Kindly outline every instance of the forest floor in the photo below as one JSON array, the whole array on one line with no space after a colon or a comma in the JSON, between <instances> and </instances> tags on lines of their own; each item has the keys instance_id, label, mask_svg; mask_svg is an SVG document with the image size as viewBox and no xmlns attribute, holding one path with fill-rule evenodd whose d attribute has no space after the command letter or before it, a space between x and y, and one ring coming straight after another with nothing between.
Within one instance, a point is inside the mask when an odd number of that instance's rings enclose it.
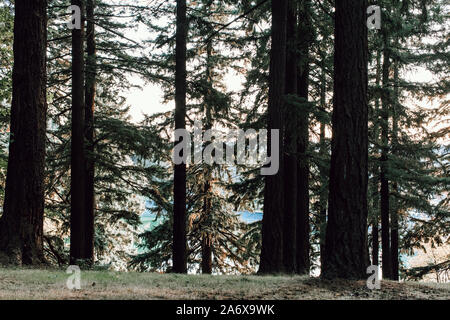
<instances>
[{"instance_id":1,"label":"forest floor","mask_svg":"<svg viewBox=\"0 0 450 320\"><path fill-rule=\"evenodd\" d=\"M239 300L243 299L254 300L317 300L361 299L390 300L421 299L450 299L450 284L427 284L414 282L400 283L388 281L381 281L381 290L369 290L366 285L366 281L351 281L343 280L325 281L314 278L295 276L214 276L121 272L99 271L81 271L81 290L69 290L66 284L68 279L71 275L62 270L30 269L6 269L0 268L0 299L48 299L52 300L69 299L79 299L100 300L107 299L146 300L169 299L208 300L221 299Z\"/></svg>"}]
</instances>

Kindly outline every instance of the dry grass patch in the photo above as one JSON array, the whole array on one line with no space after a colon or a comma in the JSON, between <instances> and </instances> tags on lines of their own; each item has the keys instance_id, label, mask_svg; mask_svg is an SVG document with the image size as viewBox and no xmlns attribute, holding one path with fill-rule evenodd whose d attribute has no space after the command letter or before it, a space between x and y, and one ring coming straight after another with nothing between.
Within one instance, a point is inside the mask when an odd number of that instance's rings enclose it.
<instances>
[{"instance_id":1,"label":"dry grass patch","mask_svg":"<svg viewBox=\"0 0 450 320\"><path fill-rule=\"evenodd\" d=\"M220 276L186 275L101 271L82 271L81 278L81 290L67 290L66 282L69 276L64 270L28 269L0 269L0 299L48 299L52 300L67 299L84 299L97 300L110 299L125 300L192 299L220 300L224 299L239 300L243 299L256 300L280 300L371 299L450 299L450 285L441 285L410 283L402 283L383 281L380 290L368 290L365 281L356 281L340 280L328 281L298 276Z\"/></svg>"}]
</instances>

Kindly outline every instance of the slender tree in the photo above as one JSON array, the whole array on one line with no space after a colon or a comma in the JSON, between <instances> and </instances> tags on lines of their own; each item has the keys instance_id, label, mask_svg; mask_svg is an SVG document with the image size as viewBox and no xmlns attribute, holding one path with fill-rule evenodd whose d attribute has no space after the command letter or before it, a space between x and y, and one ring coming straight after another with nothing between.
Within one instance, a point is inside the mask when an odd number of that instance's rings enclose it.
<instances>
[{"instance_id":1,"label":"slender tree","mask_svg":"<svg viewBox=\"0 0 450 320\"><path fill-rule=\"evenodd\" d=\"M380 209L382 244L382 270L383 278L391 278L392 276L390 244L390 226L389 215L390 205L389 182L387 175L388 167L389 139L389 112L391 96L390 95L389 83L390 63L389 41L386 30L384 30L383 39L383 46L382 82L383 90L381 97L382 104L381 115L381 153L380 184Z\"/></svg>"},{"instance_id":2,"label":"slender tree","mask_svg":"<svg viewBox=\"0 0 450 320\"><path fill-rule=\"evenodd\" d=\"M86 210L85 208L86 219L85 223L86 235L86 252L92 262L94 259L94 233L95 193L94 187L95 167L94 144L94 117L96 93L96 51L95 28L95 18L94 14L95 4L95 0L86 0L86 16L87 20L86 39L87 54L85 75L86 73L85 94L85 131L86 153L86 167L85 196Z\"/></svg>"},{"instance_id":3,"label":"slender tree","mask_svg":"<svg viewBox=\"0 0 450 320\"><path fill-rule=\"evenodd\" d=\"M367 0L342 0L336 1L335 18L334 94L334 106L332 120L332 148L329 189L329 207L324 259L321 275L325 278L349 278L362 279L366 278L366 269L368 261L367 230L367 199L368 177L368 110L367 97L368 75L368 47L366 20Z\"/></svg>"},{"instance_id":4,"label":"slender tree","mask_svg":"<svg viewBox=\"0 0 450 320\"><path fill-rule=\"evenodd\" d=\"M269 80L268 126L268 131L273 130L280 130L279 141L271 141L269 133L268 146L268 152L270 153L272 144L278 143L280 152L280 157L279 161L280 167L277 174L266 176L265 180L264 201L264 209L262 225L262 246L261 251L259 273L278 273L284 271L283 260L283 230L282 232L284 208L283 167L284 162L283 131L286 59L286 29L288 0L281 0L277 1L272 1L272 43L270 63Z\"/></svg>"},{"instance_id":5,"label":"slender tree","mask_svg":"<svg viewBox=\"0 0 450 320\"><path fill-rule=\"evenodd\" d=\"M370 195L372 198L373 209L372 224L372 229L371 233L372 237L372 265L379 265L379 220L380 195L379 191L380 179L379 180L380 173L380 169L378 164L376 162L375 166L371 186L372 184L372 192ZM381 62L381 50L377 50L376 63L376 68L375 83L377 90L380 86L382 69ZM374 121L374 125L372 130L373 134L374 144L377 151L378 149L376 146L381 142L379 142L380 130L379 121ZM380 100L378 94L375 98L375 109L373 114L378 115L380 111Z\"/></svg>"},{"instance_id":6,"label":"slender tree","mask_svg":"<svg viewBox=\"0 0 450 320\"><path fill-rule=\"evenodd\" d=\"M284 179L284 186L285 206L283 230L283 255L285 271L288 273L295 273L296 269L296 252L297 204L297 164L298 160L297 155L297 113L295 104L290 101L297 95L297 5L295 0L288 0L287 20L286 61L286 83L285 90L287 97L286 109L284 122L285 126L284 135L285 152L284 157L285 174Z\"/></svg>"},{"instance_id":7,"label":"slender tree","mask_svg":"<svg viewBox=\"0 0 450 320\"><path fill-rule=\"evenodd\" d=\"M327 217L328 199L328 181L330 156L329 141L326 136L326 129L329 122L329 118L328 114L329 104L327 100L327 95L331 87L331 80L328 74L332 69L332 51L333 41L331 36L333 29L332 16L327 15L320 11L314 15L315 11L311 9L310 14L311 24L316 25L317 35L320 41L315 40L316 44L310 47L310 60L315 59L319 61L317 71L313 70L313 73L317 72L319 81L312 81L311 92L312 99L316 99L319 107L320 115L317 120L320 124L319 133L319 144L318 148L320 161L317 164L320 184L320 188L318 193L319 201L317 230L319 237L320 261L320 265L323 265L323 261L325 245ZM323 22L323 16L327 19ZM314 91L317 92L314 97ZM322 9L327 11L327 8Z\"/></svg>"},{"instance_id":8,"label":"slender tree","mask_svg":"<svg viewBox=\"0 0 450 320\"><path fill-rule=\"evenodd\" d=\"M374 265L378 266L379 264L379 217L378 212L375 211L374 214L372 221L372 229L371 233L372 237L372 265ZM378 194L378 185L379 187L378 179L374 179L373 183L376 191ZM378 198L374 196L376 201Z\"/></svg>"},{"instance_id":9,"label":"slender tree","mask_svg":"<svg viewBox=\"0 0 450 320\"><path fill-rule=\"evenodd\" d=\"M72 31L72 125L71 148L71 213L70 228L71 232L70 237L70 262L76 264L80 260L87 260L91 258L87 251L86 243L85 239L87 238L86 227L87 218L85 201L86 195L85 190L86 182L85 151L84 147L85 113L84 84L84 18L82 18L81 29L74 28ZM85 4L83 0L72 0L72 5L78 6L81 10L82 16L84 12Z\"/></svg>"},{"instance_id":10,"label":"slender tree","mask_svg":"<svg viewBox=\"0 0 450 320\"><path fill-rule=\"evenodd\" d=\"M211 223L209 223L212 219L212 201L211 197L212 187L212 167L206 163L203 169L204 174L203 191L203 207L202 218L207 223L203 224L208 227L201 230L202 261L201 264L203 274L212 274L212 236L208 229L211 227ZM210 104L213 100L211 89L213 79L212 78L212 52L213 48L211 39L206 45L206 61L205 78L207 87L205 91L204 101L205 115L205 130L210 130L212 127L212 107ZM208 33L212 32L211 24L208 21L206 29ZM211 10L210 5L207 6L207 11ZM207 146L203 145L203 152Z\"/></svg>"},{"instance_id":11,"label":"slender tree","mask_svg":"<svg viewBox=\"0 0 450 320\"><path fill-rule=\"evenodd\" d=\"M173 222L173 271L177 273L187 273L187 254L186 249L187 245L186 238L186 163L175 165L174 172L174 189ZM186 78L187 77L186 66L187 36L188 24L186 12L186 0L177 0L176 19L176 57L175 92L175 129L186 129ZM175 144L183 142L181 137Z\"/></svg>"},{"instance_id":12,"label":"slender tree","mask_svg":"<svg viewBox=\"0 0 450 320\"><path fill-rule=\"evenodd\" d=\"M310 69L309 62L309 46L312 39L310 21L310 0L303 0L299 2L299 21L298 32L299 38L298 48L299 60L297 78L298 76L297 86L298 94L301 99L302 106L299 113L297 148L298 157L297 166L298 177L297 198L297 246L296 250L297 274L309 274L310 266L310 233L309 210L309 162L307 153L309 138L309 112L308 108L309 76Z\"/></svg>"},{"instance_id":13,"label":"slender tree","mask_svg":"<svg viewBox=\"0 0 450 320\"><path fill-rule=\"evenodd\" d=\"M43 260L44 183L46 123L47 102L46 97L46 55L47 33L47 0L16 0L15 5L14 28L14 63L12 81L12 97L9 153L3 215L0 221L0 252L6 254L6 263L21 264L40 264Z\"/></svg>"},{"instance_id":14,"label":"slender tree","mask_svg":"<svg viewBox=\"0 0 450 320\"><path fill-rule=\"evenodd\" d=\"M320 207L319 218L319 229L320 261L323 266L323 260L325 249L326 222L327 218L327 210L328 190L327 186L328 178L328 173L325 168L321 167L320 169L320 186L319 203ZM320 83L320 105L325 111L326 91L326 78L324 61L322 61ZM325 139L325 123L322 121L320 124L320 147L319 151L322 158L326 159L328 152Z\"/></svg>"},{"instance_id":15,"label":"slender tree","mask_svg":"<svg viewBox=\"0 0 450 320\"><path fill-rule=\"evenodd\" d=\"M398 204L394 196L392 207L390 211L391 225L391 240L390 244L391 254L392 280L399 280L399 221L398 217L399 211ZM398 114L398 108L399 90L398 86L399 78L399 68L397 58L394 62L394 83L393 108L392 124L393 122L392 135L392 145L394 151L398 146L398 127L399 123ZM398 183L393 181L392 188L393 192L396 196L398 193Z\"/></svg>"}]
</instances>

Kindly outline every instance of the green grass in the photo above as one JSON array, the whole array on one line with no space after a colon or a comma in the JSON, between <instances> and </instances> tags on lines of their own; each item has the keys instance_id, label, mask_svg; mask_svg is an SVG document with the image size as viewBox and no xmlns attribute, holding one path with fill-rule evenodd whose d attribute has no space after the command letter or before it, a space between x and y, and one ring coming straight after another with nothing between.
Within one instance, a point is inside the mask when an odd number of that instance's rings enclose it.
<instances>
[{"instance_id":1,"label":"green grass","mask_svg":"<svg viewBox=\"0 0 450 320\"><path fill-rule=\"evenodd\" d=\"M63 270L31 269L22 268L12 269L0 269L0 299L129 299L133 300L142 299L260 299L389 299L450 299L450 289L448 285L441 288L425 286L414 284L401 284L393 282L383 282L381 290L368 291L365 281L322 281L312 278L297 276L224 276L190 275L102 271L81 271L81 290L69 290L65 284L70 275Z\"/></svg>"}]
</instances>

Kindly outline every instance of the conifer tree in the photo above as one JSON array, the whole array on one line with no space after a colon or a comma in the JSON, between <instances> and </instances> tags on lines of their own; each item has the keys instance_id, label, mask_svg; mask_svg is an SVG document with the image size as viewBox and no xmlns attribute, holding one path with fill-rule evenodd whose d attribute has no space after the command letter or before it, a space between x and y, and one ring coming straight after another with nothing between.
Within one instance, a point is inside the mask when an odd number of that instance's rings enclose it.
<instances>
[{"instance_id":1,"label":"conifer tree","mask_svg":"<svg viewBox=\"0 0 450 320\"><path fill-rule=\"evenodd\" d=\"M298 180L297 201L297 239L296 237L297 246L296 251L297 273L302 274L309 274L310 268L310 209L309 184L310 162L307 154L309 144L310 110L307 110L312 106L307 103L309 99L310 69L310 46L313 39L310 12L310 1L306 0L299 2L299 15L298 38L299 36L298 51L299 57L297 77L297 87L298 95L302 103L299 113L297 147L298 158L297 163Z\"/></svg>"},{"instance_id":2,"label":"conifer tree","mask_svg":"<svg viewBox=\"0 0 450 320\"><path fill-rule=\"evenodd\" d=\"M265 177L264 204L264 211L262 225L262 243L259 273L263 274L284 272L283 259L283 231L282 227L285 212L284 199L283 177L284 169L284 145L283 141L284 123L283 119L285 111L284 101L285 85L286 51L286 23L288 0L281 0L272 3L272 40L270 65L268 105L267 125L268 131L273 130L279 130L279 141L272 141L268 138L268 154L271 152L270 145L277 143L279 147L280 161L279 171L274 175Z\"/></svg>"},{"instance_id":3,"label":"conifer tree","mask_svg":"<svg viewBox=\"0 0 450 320\"><path fill-rule=\"evenodd\" d=\"M284 133L284 143L286 148L284 158L285 163L284 184L285 208L283 226L283 258L285 271L288 273L295 273L297 266L297 206L303 205L298 203L297 194L298 180L297 165L298 161L297 152L297 113L294 105L287 102L284 117L285 128ZM285 94L295 96L297 95L297 67L298 62L297 57L297 6L294 0L288 1L286 34L287 34L286 47L286 81Z\"/></svg>"},{"instance_id":4,"label":"conifer tree","mask_svg":"<svg viewBox=\"0 0 450 320\"><path fill-rule=\"evenodd\" d=\"M0 220L0 251L2 263L23 264L40 264L44 262L43 244L44 198L45 138L47 109L46 84L47 0L33 1L22 1L14 2L14 66L12 72L12 93L10 139L3 214Z\"/></svg>"},{"instance_id":5,"label":"conifer tree","mask_svg":"<svg viewBox=\"0 0 450 320\"><path fill-rule=\"evenodd\" d=\"M175 164L174 175L174 203L173 234L173 272L183 273L187 272L186 233L186 163ZM175 121L175 129L186 129L186 52L187 30L188 27L186 15L186 0L177 0L177 7L176 55L175 95L176 99ZM175 144L180 143L187 143L180 138Z\"/></svg>"},{"instance_id":6,"label":"conifer tree","mask_svg":"<svg viewBox=\"0 0 450 320\"><path fill-rule=\"evenodd\" d=\"M95 206L95 225L93 243L95 247L95 263L111 263L112 267L126 269L130 254L136 249L130 245L136 235L136 228L140 225L139 214L145 210L142 198L154 178L162 173L160 169L139 159L143 158L152 160L157 157L162 148L158 137L152 132L154 128L131 123L123 94L131 87L128 78L129 74L146 75L146 70L142 70L142 65L147 61L143 53L136 55L136 51L141 46L124 35L124 30L135 24L130 18L124 23L115 18L133 17L134 7L123 6L113 6L99 1L95 3L94 20L96 27L103 31L97 33L95 38L96 82L95 98L96 116L93 120L93 145L85 144L86 149L94 148L87 152L87 158L95 163L94 193L96 197ZM46 204L46 218L48 223L56 227L44 235L44 247L47 258L55 264L67 264L69 255L64 246L64 241L68 238L70 230L70 176L66 175L70 166L70 123L69 119L71 106L70 93L70 31L65 24L59 24L60 19L64 19L67 7L54 1L49 8L50 21L49 26L49 79L48 83L49 101L48 159L47 163ZM93 66L86 51L85 68L86 79L93 75L90 71ZM117 232L118 228L127 230L127 233ZM83 110L88 104L83 99ZM89 88L86 81L83 92Z\"/></svg>"},{"instance_id":7,"label":"conifer tree","mask_svg":"<svg viewBox=\"0 0 450 320\"><path fill-rule=\"evenodd\" d=\"M85 190L86 177L85 172L85 154L84 141L85 119L85 104L84 93L85 77L84 73L85 67L84 61L85 23L85 4L83 0L73 0L71 4L80 8L81 16L81 25L80 29L74 28L72 31L72 116L71 149L71 219L70 236L71 246L70 253L70 262L76 265L78 260L86 260L87 263L92 257L89 255L85 240L87 237L86 222L87 220L85 199L86 195Z\"/></svg>"},{"instance_id":8,"label":"conifer tree","mask_svg":"<svg viewBox=\"0 0 450 320\"><path fill-rule=\"evenodd\" d=\"M329 207L325 246L324 263L322 267L322 275L325 279L338 277L364 279L366 275L366 267L368 262L367 235L367 197L368 153L367 64L367 37L366 18L367 1L350 1L336 1L335 18L334 94L332 149L329 190Z\"/></svg>"}]
</instances>

